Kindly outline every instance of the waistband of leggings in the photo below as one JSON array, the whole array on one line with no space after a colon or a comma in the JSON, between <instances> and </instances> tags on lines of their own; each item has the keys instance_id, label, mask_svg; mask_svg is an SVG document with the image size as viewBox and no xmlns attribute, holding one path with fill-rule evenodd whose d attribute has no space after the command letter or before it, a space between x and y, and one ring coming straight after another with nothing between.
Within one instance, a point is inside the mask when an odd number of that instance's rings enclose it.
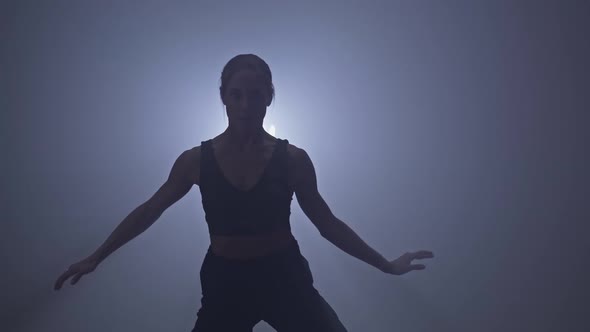
<instances>
[{"instance_id":1,"label":"waistband of leggings","mask_svg":"<svg viewBox=\"0 0 590 332\"><path fill-rule=\"evenodd\" d=\"M211 246L208 247L207 254L208 258L214 261L219 263L223 263L233 265L248 265L271 264L275 262L281 261L287 258L297 257L301 255L299 244L297 240L293 238L288 246L275 251L271 253L260 257L248 258L245 259L229 258L217 255L213 252Z\"/></svg>"}]
</instances>

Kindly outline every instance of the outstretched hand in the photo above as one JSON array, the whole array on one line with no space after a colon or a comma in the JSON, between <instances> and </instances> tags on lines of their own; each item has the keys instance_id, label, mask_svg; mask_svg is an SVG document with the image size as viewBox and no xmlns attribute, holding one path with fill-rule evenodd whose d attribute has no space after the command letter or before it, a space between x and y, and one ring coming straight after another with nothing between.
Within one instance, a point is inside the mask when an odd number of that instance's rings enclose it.
<instances>
[{"instance_id":1,"label":"outstretched hand","mask_svg":"<svg viewBox=\"0 0 590 332\"><path fill-rule=\"evenodd\" d=\"M430 251L425 250L421 250L416 252L407 252L398 258L390 262L381 268L383 272L395 275L402 275L413 270L424 270L426 267L422 264L412 264L412 260L416 259L433 258L434 254Z\"/></svg>"},{"instance_id":2,"label":"outstretched hand","mask_svg":"<svg viewBox=\"0 0 590 332\"><path fill-rule=\"evenodd\" d=\"M59 290L67 279L73 276L71 283L73 285L77 283L83 275L93 272L96 268L98 264L97 260L91 257L90 257L81 261L70 266L56 281L54 285L54 290Z\"/></svg>"}]
</instances>

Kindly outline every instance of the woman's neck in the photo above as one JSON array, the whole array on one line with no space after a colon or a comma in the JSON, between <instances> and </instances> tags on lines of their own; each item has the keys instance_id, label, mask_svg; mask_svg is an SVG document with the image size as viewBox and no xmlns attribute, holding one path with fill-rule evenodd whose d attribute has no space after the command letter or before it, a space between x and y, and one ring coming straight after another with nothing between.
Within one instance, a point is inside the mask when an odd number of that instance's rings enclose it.
<instances>
[{"instance_id":1,"label":"woman's neck","mask_svg":"<svg viewBox=\"0 0 590 332\"><path fill-rule=\"evenodd\" d=\"M261 148L264 144L267 134L263 127L258 128L254 130L246 130L239 128L235 128L229 127L222 133L225 143L239 151L257 150Z\"/></svg>"}]
</instances>

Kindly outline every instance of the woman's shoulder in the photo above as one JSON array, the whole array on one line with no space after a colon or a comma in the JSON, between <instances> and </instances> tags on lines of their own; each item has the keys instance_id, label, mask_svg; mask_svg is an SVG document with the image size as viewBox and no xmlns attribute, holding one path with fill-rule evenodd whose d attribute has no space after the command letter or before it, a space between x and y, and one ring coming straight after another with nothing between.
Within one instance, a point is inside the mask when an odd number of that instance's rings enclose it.
<instances>
[{"instance_id":1,"label":"woman's shoulder","mask_svg":"<svg viewBox=\"0 0 590 332\"><path fill-rule=\"evenodd\" d=\"M289 164L294 165L296 165L300 163L302 159L308 158L307 157L307 152L302 148L296 145L289 142L287 144L287 152Z\"/></svg>"},{"instance_id":2,"label":"woman's shoulder","mask_svg":"<svg viewBox=\"0 0 590 332\"><path fill-rule=\"evenodd\" d=\"M185 155L187 159L191 160L192 162L196 162L200 160L201 155L202 145L198 145L187 149L182 152L181 155Z\"/></svg>"},{"instance_id":3,"label":"woman's shoulder","mask_svg":"<svg viewBox=\"0 0 590 332\"><path fill-rule=\"evenodd\" d=\"M178 161L182 161L183 167L189 173L188 175L191 180L194 184L199 185L200 181L200 175L201 153L201 145L186 149L182 152L178 158Z\"/></svg>"},{"instance_id":4,"label":"woman's shoulder","mask_svg":"<svg viewBox=\"0 0 590 332\"><path fill-rule=\"evenodd\" d=\"M287 148L287 154L288 154L290 159L296 156L298 153L300 149L299 147L291 143L286 140Z\"/></svg>"}]
</instances>

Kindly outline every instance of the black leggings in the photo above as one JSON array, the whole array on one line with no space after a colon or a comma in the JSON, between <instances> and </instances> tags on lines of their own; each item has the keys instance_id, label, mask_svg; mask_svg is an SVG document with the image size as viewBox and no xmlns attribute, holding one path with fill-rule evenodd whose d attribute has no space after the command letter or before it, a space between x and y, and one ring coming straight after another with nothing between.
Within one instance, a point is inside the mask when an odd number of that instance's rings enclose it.
<instances>
[{"instance_id":1,"label":"black leggings","mask_svg":"<svg viewBox=\"0 0 590 332\"><path fill-rule=\"evenodd\" d=\"M346 332L345 328L334 311L314 287L312 275L307 261L302 255L297 241L293 240L292 244L287 248L263 257L244 260L230 259L215 255L209 247L201 268L200 273L202 291L201 306L197 313L197 319L192 332L206 332L215 331L240 332L251 331L256 324L263 320L279 332L298 331Z\"/></svg>"}]
</instances>

